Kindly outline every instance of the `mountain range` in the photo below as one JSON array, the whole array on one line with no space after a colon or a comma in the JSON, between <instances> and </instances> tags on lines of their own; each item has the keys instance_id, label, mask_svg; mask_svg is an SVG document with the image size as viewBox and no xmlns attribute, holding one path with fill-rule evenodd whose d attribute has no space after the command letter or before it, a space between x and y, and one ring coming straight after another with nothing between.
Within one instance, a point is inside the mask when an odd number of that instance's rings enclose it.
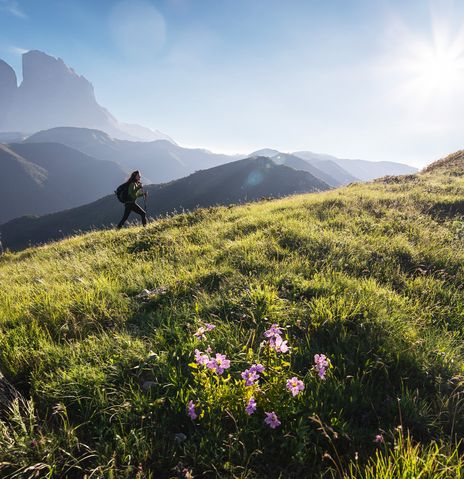
<instances>
[{"instance_id":1,"label":"mountain range","mask_svg":"<svg viewBox=\"0 0 464 479\"><path fill-rule=\"evenodd\" d=\"M358 181L368 181L385 176L411 174L417 172L417 169L408 165L402 163L387 161L379 161L379 162L356 159L342 159L330 155L314 153L310 151L297 151L292 154L303 159L313 165L326 171L330 174L330 167L336 176L337 167L349 172Z\"/></svg>"},{"instance_id":2,"label":"mountain range","mask_svg":"<svg viewBox=\"0 0 464 479\"><path fill-rule=\"evenodd\" d=\"M36 133L27 138L24 142L31 144L47 142L60 143L80 151L95 158L116 162L128 173L134 170L140 170L145 178L144 182L157 183L162 183L181 178L201 169L206 169L243 158L239 155L233 156L213 153L207 150L184 148L166 140L160 140L149 142L120 140L112 137L106 133L98 130L82 128L59 127Z\"/></svg>"},{"instance_id":3,"label":"mountain range","mask_svg":"<svg viewBox=\"0 0 464 479\"><path fill-rule=\"evenodd\" d=\"M290 154L267 148L253 152L248 155L232 155L216 154L204 149L194 149L184 148L171 142L161 140L150 142L142 142L119 140L101 131L83 128L59 127L36 133L28 137L24 142L31 143L52 142L65 144L95 158L118 162L128 172L139 169L150 182L159 183L174 180L201 169L206 169L240 159L253 156L263 156L271 158L278 164L284 164L293 168L310 172L330 185L335 187L358 181L366 181L387 175L408 174L416 172L415 168L397 162L374 162L362 160L339 159L333 156L303 151Z\"/></svg>"},{"instance_id":4,"label":"mountain range","mask_svg":"<svg viewBox=\"0 0 464 479\"><path fill-rule=\"evenodd\" d=\"M149 195L147 212L150 216L155 217L173 212L217 205L226 205L256 200L265 197L279 197L297 193L304 193L322 191L330 189L329 185L305 171L299 171L283 165L278 165L267 157L252 157L191 174L187 177L162 185L149 185L146 189ZM0 233L4 247L14 250L60 238L73 234L77 231L87 231L91 229L108 227L118 222L123 212L122 204L117 201L115 195L110 195L84 206L39 217L26 217L18 218L0 226Z\"/></svg>"},{"instance_id":5,"label":"mountain range","mask_svg":"<svg viewBox=\"0 0 464 479\"><path fill-rule=\"evenodd\" d=\"M119 121L106 109L99 105L95 97L93 85L85 78L66 65L62 59L53 57L37 50L32 50L22 55L22 83L18 86L16 74L12 67L0 59L0 102L2 113L0 117L0 131L10 131L33 132L63 125L70 126L95 128L104 131L117 138L132 140L149 140L164 139L172 141L167 135L138 125L128 124Z\"/></svg>"},{"instance_id":6,"label":"mountain range","mask_svg":"<svg viewBox=\"0 0 464 479\"><path fill-rule=\"evenodd\" d=\"M114 186L123 181L125 174L122 168L114 162L99 160L61 144L55 143L27 144L21 143L5 145L0 144L0 163L2 171L0 180L0 223L27 214L40 215L69 208L87 203L108 194L114 190Z\"/></svg>"},{"instance_id":7,"label":"mountain range","mask_svg":"<svg viewBox=\"0 0 464 479\"><path fill-rule=\"evenodd\" d=\"M0 158L3 173L0 179L0 199L5 207L0 209L0 224L22 215L41 215L87 204L112 192L121 181L132 171L137 169L141 171L144 183L162 184L185 177L195 172L208 169L242 159L240 155L215 154L207 150L185 148L165 140L146 142L122 140L114 138L100 130L71 127L58 127L32 134L19 143L11 143L2 146ZM267 149L253 152L250 157L268 156L274 163L309 173L331 187L336 187L360 180L352 172L353 166L359 176L369 179L381 176L416 172L413 168L397 163L382 164L379 171L376 163L359 160L343 160L333 157L306 152L299 152L300 156ZM14 204L6 208L7 203L19 188L24 193L16 194ZM21 141L21 133L11 134L10 138ZM278 191L267 190L265 195L274 196Z\"/></svg>"}]
</instances>

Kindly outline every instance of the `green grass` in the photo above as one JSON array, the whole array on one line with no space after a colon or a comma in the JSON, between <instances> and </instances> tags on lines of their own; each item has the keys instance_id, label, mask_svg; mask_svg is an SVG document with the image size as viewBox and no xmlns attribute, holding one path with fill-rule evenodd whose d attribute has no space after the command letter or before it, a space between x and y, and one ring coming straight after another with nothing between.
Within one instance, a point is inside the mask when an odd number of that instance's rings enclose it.
<instances>
[{"instance_id":1,"label":"green grass","mask_svg":"<svg viewBox=\"0 0 464 479\"><path fill-rule=\"evenodd\" d=\"M184 477L189 470L196 477L405 477L462 477L459 439L464 432L463 372L464 302L464 219L464 179L460 168L443 166L424 174L352 186L333 191L235 207L204 209L154 222L149 227L97 232L14 254L0 256L0 369L28 400L27 407L16 407L0 423L0 474L4 477L54 477L151 478ZM231 358L231 366L221 377L193 366L194 350L208 347ZM276 354L263 343L263 333L274 322L283 327L291 349L288 354ZM239 373L258 360L265 365L260 391L246 387ZM332 366L325 380L319 379L312 366L315 353L327 354ZM284 385L293 375L305 381L305 390L293 398ZM276 411L283 425L271 430L264 422L264 411ZM202 343L193 334L205 321L217 326ZM252 393L259 404L255 414L249 417L243 409ZM166 288L146 301L136 297L143 289ZM185 411L191 399L201 416L192 422ZM383 445L373 443L377 433L387 438Z\"/></svg>"}]
</instances>

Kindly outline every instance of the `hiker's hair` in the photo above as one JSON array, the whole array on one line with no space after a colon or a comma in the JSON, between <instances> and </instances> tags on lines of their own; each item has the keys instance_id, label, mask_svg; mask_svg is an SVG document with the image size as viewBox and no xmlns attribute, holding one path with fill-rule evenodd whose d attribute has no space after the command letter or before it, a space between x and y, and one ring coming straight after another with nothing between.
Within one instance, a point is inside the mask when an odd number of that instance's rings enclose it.
<instances>
[{"instance_id":1,"label":"hiker's hair","mask_svg":"<svg viewBox=\"0 0 464 479\"><path fill-rule=\"evenodd\" d=\"M132 172L126 183L129 183L137 181L136 179L137 175L141 175L140 174L138 170Z\"/></svg>"}]
</instances>

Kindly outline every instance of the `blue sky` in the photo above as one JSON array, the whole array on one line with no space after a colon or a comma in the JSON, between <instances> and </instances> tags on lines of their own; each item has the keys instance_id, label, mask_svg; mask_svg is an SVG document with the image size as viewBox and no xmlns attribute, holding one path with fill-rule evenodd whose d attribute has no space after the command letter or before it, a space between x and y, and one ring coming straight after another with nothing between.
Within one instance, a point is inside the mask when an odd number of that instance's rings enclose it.
<instances>
[{"instance_id":1,"label":"blue sky","mask_svg":"<svg viewBox=\"0 0 464 479\"><path fill-rule=\"evenodd\" d=\"M0 0L0 57L14 67L20 77L21 52L36 48L61 59L93 83L98 101L122 121L139 123L167 133L182 145L203 147L222 152L248 152L265 147L286 151L309 150L349 158L398 161L421 166L464 146L464 123L461 119L464 103L464 2L456 0L131 0Z\"/></svg>"}]
</instances>

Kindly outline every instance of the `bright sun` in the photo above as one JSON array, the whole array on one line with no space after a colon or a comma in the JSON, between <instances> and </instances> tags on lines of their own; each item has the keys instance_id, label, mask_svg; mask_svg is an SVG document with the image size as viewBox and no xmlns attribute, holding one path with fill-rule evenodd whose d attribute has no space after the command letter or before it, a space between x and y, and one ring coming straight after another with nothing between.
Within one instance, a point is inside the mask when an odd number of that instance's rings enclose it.
<instances>
[{"instance_id":1,"label":"bright sun","mask_svg":"<svg viewBox=\"0 0 464 479\"><path fill-rule=\"evenodd\" d=\"M449 31L434 31L433 37L427 41L411 35L404 43L404 50L400 56L400 65L408 80L408 89L411 97L424 100L435 98L437 100L447 98L452 99L457 92L462 89L464 82L464 29L453 37Z\"/></svg>"},{"instance_id":2,"label":"bright sun","mask_svg":"<svg viewBox=\"0 0 464 479\"><path fill-rule=\"evenodd\" d=\"M417 57L412 64L412 73L416 76L415 81L417 87L425 93L431 93L447 92L455 87L459 81L464 81L464 64L461 55L451 46L446 47L445 45L441 46L434 45L433 47L424 47L417 53Z\"/></svg>"}]
</instances>

